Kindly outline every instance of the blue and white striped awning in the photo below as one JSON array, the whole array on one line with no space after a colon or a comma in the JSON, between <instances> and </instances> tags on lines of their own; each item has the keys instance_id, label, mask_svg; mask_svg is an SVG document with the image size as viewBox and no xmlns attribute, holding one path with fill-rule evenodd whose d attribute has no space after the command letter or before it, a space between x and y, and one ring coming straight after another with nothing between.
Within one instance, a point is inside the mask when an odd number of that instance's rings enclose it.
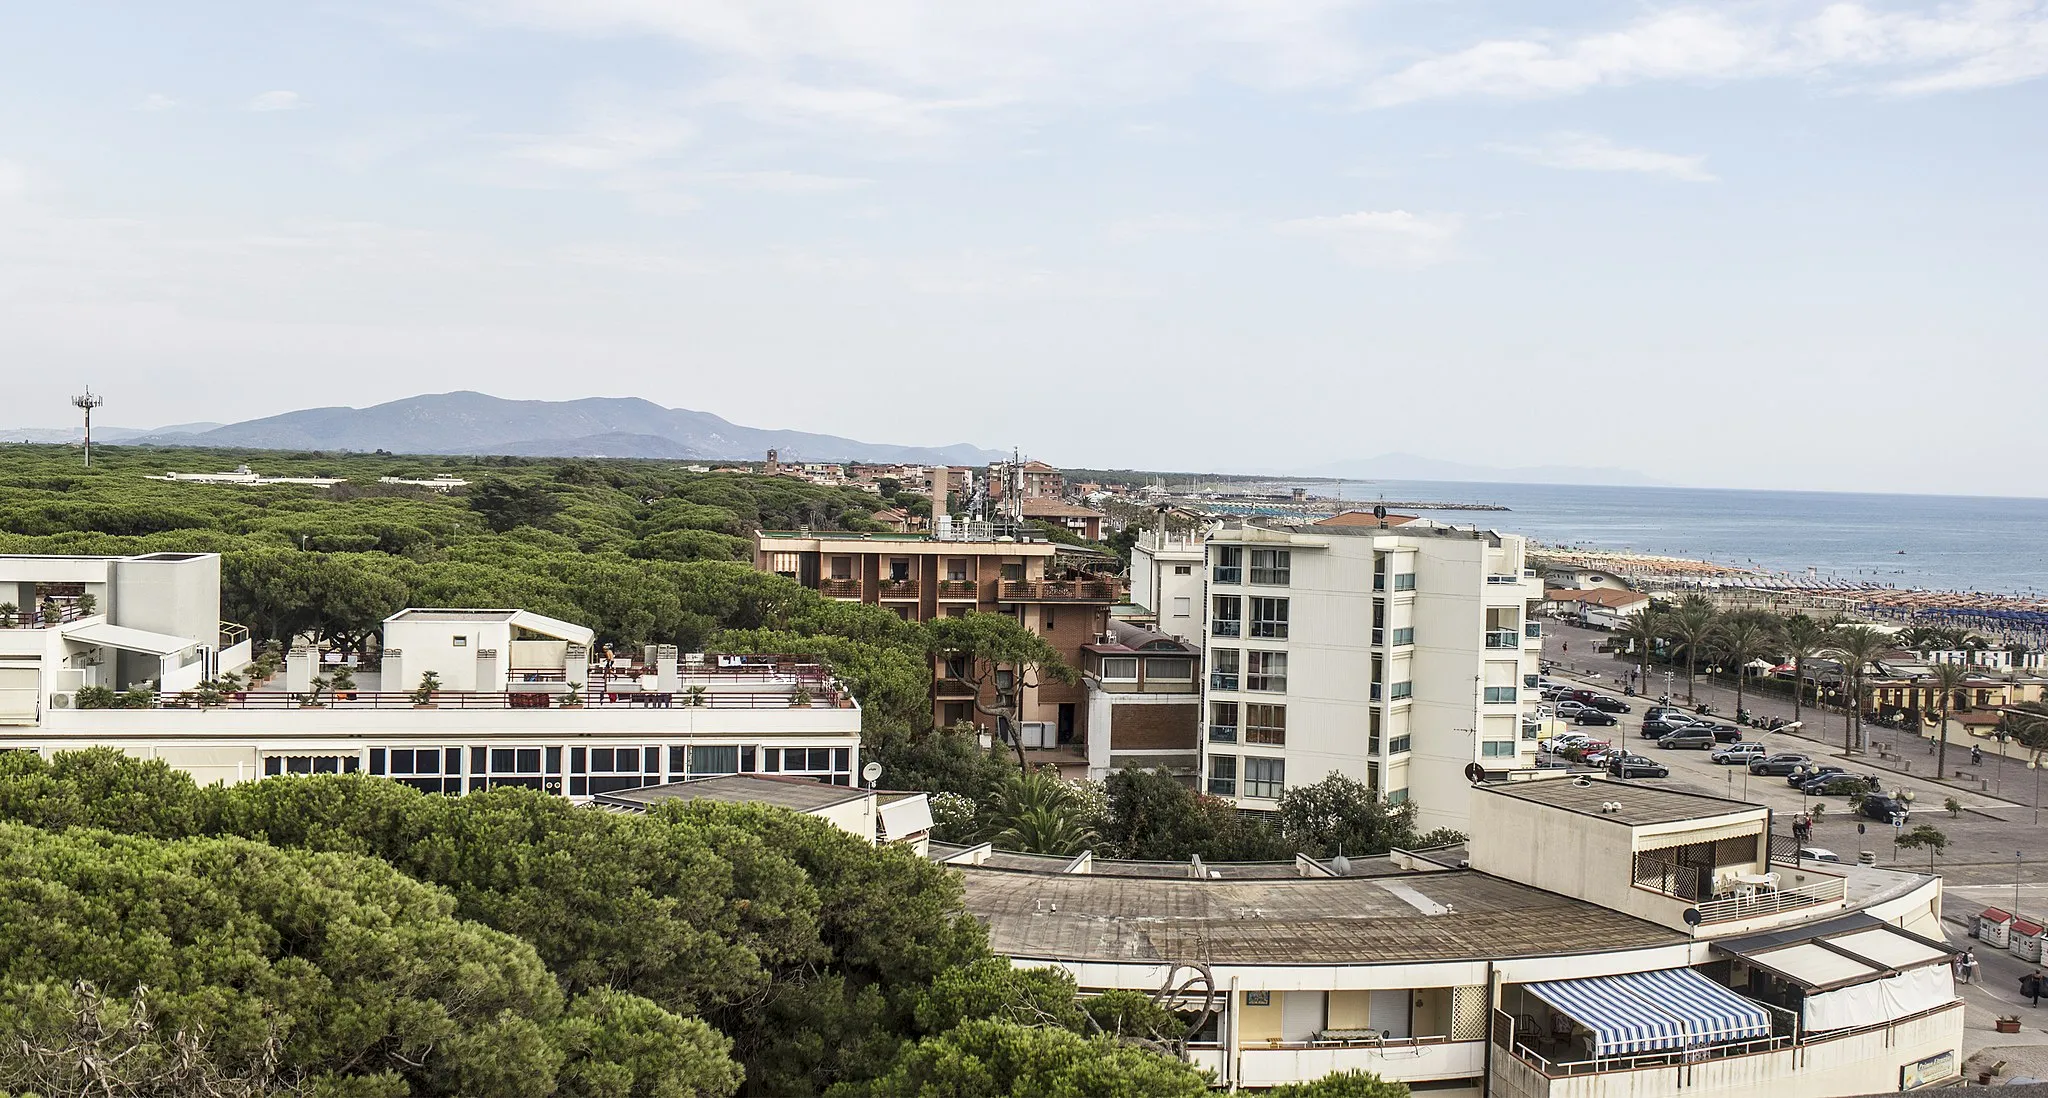
<instances>
[{"instance_id":1,"label":"blue and white striped awning","mask_svg":"<svg viewBox=\"0 0 2048 1098\"><path fill-rule=\"evenodd\" d=\"M1665 1049L1724 1043L1771 1035L1771 1018L1764 1008L1688 968L1532 984L1526 988L1594 1034L1593 1054L1596 1058Z\"/></svg>"}]
</instances>

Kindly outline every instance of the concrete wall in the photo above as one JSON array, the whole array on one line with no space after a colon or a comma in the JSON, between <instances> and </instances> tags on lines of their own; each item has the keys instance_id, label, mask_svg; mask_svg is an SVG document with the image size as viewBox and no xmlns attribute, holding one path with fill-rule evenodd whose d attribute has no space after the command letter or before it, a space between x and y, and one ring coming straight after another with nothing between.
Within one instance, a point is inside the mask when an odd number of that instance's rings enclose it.
<instances>
[{"instance_id":1,"label":"concrete wall","mask_svg":"<svg viewBox=\"0 0 2048 1098\"><path fill-rule=\"evenodd\" d=\"M213 554L174 554L182 559L133 558L116 561L112 570L112 599L103 599L101 607L114 625L180 637L214 649L218 646L220 614L220 558Z\"/></svg>"},{"instance_id":2,"label":"concrete wall","mask_svg":"<svg viewBox=\"0 0 2048 1098\"><path fill-rule=\"evenodd\" d=\"M427 670L438 674L441 690L464 691L490 689L479 682L478 652L494 649L498 654L495 666L500 677L496 689L502 689L502 674L510 646L511 628L508 622L481 620L464 621L400 620L386 622L383 633L384 647L401 651L403 680L384 683L388 691L403 692L414 690Z\"/></svg>"}]
</instances>

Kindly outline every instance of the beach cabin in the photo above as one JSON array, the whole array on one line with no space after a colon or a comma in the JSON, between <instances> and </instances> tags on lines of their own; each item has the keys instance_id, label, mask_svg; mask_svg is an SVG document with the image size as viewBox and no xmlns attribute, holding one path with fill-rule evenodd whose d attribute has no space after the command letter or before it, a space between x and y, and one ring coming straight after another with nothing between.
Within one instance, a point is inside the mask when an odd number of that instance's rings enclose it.
<instances>
[{"instance_id":1,"label":"beach cabin","mask_svg":"<svg viewBox=\"0 0 2048 1098\"><path fill-rule=\"evenodd\" d=\"M2001 948L2007 948L2014 916L1998 908L1988 908L1973 919L1971 935L1990 946Z\"/></svg>"},{"instance_id":2,"label":"beach cabin","mask_svg":"<svg viewBox=\"0 0 2048 1098\"><path fill-rule=\"evenodd\" d=\"M2011 955L2030 962L2038 963L2042 961L2044 926L2015 916L2008 935L2008 950Z\"/></svg>"}]
</instances>

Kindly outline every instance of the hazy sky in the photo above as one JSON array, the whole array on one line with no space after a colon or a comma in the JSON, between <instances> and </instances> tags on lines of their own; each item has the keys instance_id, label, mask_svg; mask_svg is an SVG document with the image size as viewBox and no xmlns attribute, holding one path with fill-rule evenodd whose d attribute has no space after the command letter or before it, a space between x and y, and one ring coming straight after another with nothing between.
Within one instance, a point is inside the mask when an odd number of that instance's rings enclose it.
<instances>
[{"instance_id":1,"label":"hazy sky","mask_svg":"<svg viewBox=\"0 0 2048 1098\"><path fill-rule=\"evenodd\" d=\"M1614 465L1689 484L2048 494L2038 440L2048 394L2048 2L1460 3L1437 0L628 0L111 4L0 5L0 426L69 423L66 396L87 380L109 397L102 422L141 427L470 388L516 398L635 395L760 426L805 428L889 442L1014 444L1054 462L1167 468L1302 467L1399 450L1482 465Z\"/></svg>"}]
</instances>

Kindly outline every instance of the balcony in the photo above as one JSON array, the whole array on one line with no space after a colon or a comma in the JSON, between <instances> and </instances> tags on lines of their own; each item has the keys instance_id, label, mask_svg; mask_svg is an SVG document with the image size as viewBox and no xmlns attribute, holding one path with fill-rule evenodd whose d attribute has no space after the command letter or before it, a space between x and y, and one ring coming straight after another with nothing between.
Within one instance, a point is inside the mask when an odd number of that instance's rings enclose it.
<instances>
[{"instance_id":1,"label":"balcony","mask_svg":"<svg viewBox=\"0 0 2048 1098\"><path fill-rule=\"evenodd\" d=\"M919 596L919 580L906 578L898 579L892 578L878 581L878 599L883 600L916 600Z\"/></svg>"},{"instance_id":2,"label":"balcony","mask_svg":"<svg viewBox=\"0 0 2048 1098\"><path fill-rule=\"evenodd\" d=\"M39 606L21 607L0 621L0 628L38 629L55 627L84 620L88 616L76 603L68 601L58 602L52 601Z\"/></svg>"},{"instance_id":3,"label":"balcony","mask_svg":"<svg viewBox=\"0 0 2048 1098\"><path fill-rule=\"evenodd\" d=\"M1484 646L1488 649L1514 649L1520 647L1520 636L1514 629L1505 630L1490 630L1486 632Z\"/></svg>"},{"instance_id":4,"label":"balcony","mask_svg":"<svg viewBox=\"0 0 2048 1098\"><path fill-rule=\"evenodd\" d=\"M1236 638L1241 636L1241 620L1237 619L1223 620L1219 619L1212 622L1211 628L1212 636Z\"/></svg>"},{"instance_id":5,"label":"balcony","mask_svg":"<svg viewBox=\"0 0 2048 1098\"><path fill-rule=\"evenodd\" d=\"M1000 583L1000 602L1060 602L1089 601L1109 603L1117 601L1122 595L1120 585L1113 581L1093 580L1005 580Z\"/></svg>"},{"instance_id":6,"label":"balcony","mask_svg":"<svg viewBox=\"0 0 2048 1098\"><path fill-rule=\"evenodd\" d=\"M1238 742L1239 736L1239 728L1235 725L1210 725L1209 730L1209 742L1214 743L1234 744Z\"/></svg>"},{"instance_id":7,"label":"balcony","mask_svg":"<svg viewBox=\"0 0 2048 1098\"><path fill-rule=\"evenodd\" d=\"M1239 676L1235 673L1211 672L1209 680L1209 689L1220 691L1235 691L1239 689Z\"/></svg>"},{"instance_id":8,"label":"balcony","mask_svg":"<svg viewBox=\"0 0 2048 1098\"><path fill-rule=\"evenodd\" d=\"M818 591L823 597L845 599L859 599L861 595L861 585L859 579L845 578L825 578L819 580Z\"/></svg>"},{"instance_id":9,"label":"balcony","mask_svg":"<svg viewBox=\"0 0 2048 1098\"><path fill-rule=\"evenodd\" d=\"M1229 584L1234 585L1242 583L1242 566L1222 566L1215 566L1212 573L1212 582L1219 584Z\"/></svg>"},{"instance_id":10,"label":"balcony","mask_svg":"<svg viewBox=\"0 0 2048 1098\"><path fill-rule=\"evenodd\" d=\"M1823 875L1821 880L1791 888L1762 890L1746 895L1742 894L1711 900L1697 905L1701 925L1747 920L1811 907L1839 905L1846 900L1846 878ZM1818 872L1807 868L1806 873Z\"/></svg>"},{"instance_id":11,"label":"balcony","mask_svg":"<svg viewBox=\"0 0 2048 1098\"><path fill-rule=\"evenodd\" d=\"M1540 623L1531 622L1524 625L1524 638L1531 640L1540 640L1543 635Z\"/></svg>"},{"instance_id":12,"label":"balcony","mask_svg":"<svg viewBox=\"0 0 2048 1098\"><path fill-rule=\"evenodd\" d=\"M975 580L961 579L947 579L938 581L937 596L940 600L977 600L979 596L979 585Z\"/></svg>"},{"instance_id":13,"label":"balcony","mask_svg":"<svg viewBox=\"0 0 2048 1098\"><path fill-rule=\"evenodd\" d=\"M1483 1075L1486 1068L1485 1041L1427 1037L1351 1042L1322 1041L1265 1043L1247 1042L1237 1051L1238 1086L1259 1088L1317 1079L1336 1072L1356 1069L1370 1072L1392 1082L1416 1082L1447 1079L1472 1079ZM1225 1050L1217 1046L1192 1045L1187 1056L1195 1065L1218 1071L1218 1079L1223 1078Z\"/></svg>"},{"instance_id":14,"label":"balcony","mask_svg":"<svg viewBox=\"0 0 2048 1098\"><path fill-rule=\"evenodd\" d=\"M978 696L978 688L975 683L961 678L942 676L935 681L935 688L938 697L945 699L973 698Z\"/></svg>"}]
</instances>

